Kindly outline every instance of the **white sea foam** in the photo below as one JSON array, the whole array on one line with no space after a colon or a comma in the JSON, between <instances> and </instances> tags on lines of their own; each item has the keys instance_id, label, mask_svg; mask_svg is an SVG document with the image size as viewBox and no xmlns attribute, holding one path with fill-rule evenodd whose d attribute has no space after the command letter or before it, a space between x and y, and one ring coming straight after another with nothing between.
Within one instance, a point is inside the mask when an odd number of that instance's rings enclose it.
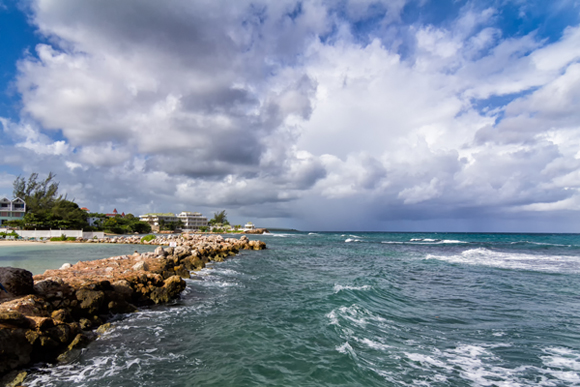
<instances>
[{"instance_id":1,"label":"white sea foam","mask_svg":"<svg viewBox=\"0 0 580 387\"><path fill-rule=\"evenodd\" d=\"M336 350L341 353L346 354L350 354L354 356L356 356L356 355L351 345L347 342L345 342L345 343L341 345L336 347Z\"/></svg>"},{"instance_id":2,"label":"white sea foam","mask_svg":"<svg viewBox=\"0 0 580 387\"><path fill-rule=\"evenodd\" d=\"M571 385L580 385L580 352L568 348L556 347L552 347L542 350L546 355L541 357L544 364L549 369L545 371L550 375Z\"/></svg>"},{"instance_id":3,"label":"white sea foam","mask_svg":"<svg viewBox=\"0 0 580 387\"><path fill-rule=\"evenodd\" d=\"M334 309L325 316L331 320L329 324L343 327L347 327L351 325L364 328L369 322L380 323L386 322L386 319L375 315L366 309L355 304L348 307L344 306Z\"/></svg>"},{"instance_id":4,"label":"white sea foam","mask_svg":"<svg viewBox=\"0 0 580 387\"><path fill-rule=\"evenodd\" d=\"M412 362L410 366L425 371L433 377L433 381L441 381L440 377L446 377L458 372L461 378L476 386L538 386L551 387L563 385L570 386L580 385L580 352L569 348L553 347L543 349L545 355L541 357L544 367L539 367L532 365L522 365L511 369L506 362L492 351L496 348L512 346L508 344L461 344L454 348L443 351L435 349L428 353L405 352L405 356ZM529 375L534 375L532 380Z\"/></svg>"},{"instance_id":5,"label":"white sea foam","mask_svg":"<svg viewBox=\"0 0 580 387\"><path fill-rule=\"evenodd\" d=\"M358 242L363 242L361 241L362 240L349 238L345 240L345 243Z\"/></svg>"},{"instance_id":6,"label":"white sea foam","mask_svg":"<svg viewBox=\"0 0 580 387\"><path fill-rule=\"evenodd\" d=\"M343 290L367 290L371 289L371 286L369 285L357 286L353 286L336 284L334 286L334 293L337 293Z\"/></svg>"},{"instance_id":7,"label":"white sea foam","mask_svg":"<svg viewBox=\"0 0 580 387\"><path fill-rule=\"evenodd\" d=\"M516 253L495 251L484 248L476 248L463 251L459 254L445 255L428 254L425 259L434 259L453 263L496 267L506 269L515 269L536 271L559 272L576 272L580 271L580 261L579 257Z\"/></svg>"},{"instance_id":8,"label":"white sea foam","mask_svg":"<svg viewBox=\"0 0 580 387\"><path fill-rule=\"evenodd\" d=\"M371 348L376 350L385 351L389 350L393 348L392 346L374 341L367 338L363 338L365 339L355 339L359 342Z\"/></svg>"}]
</instances>

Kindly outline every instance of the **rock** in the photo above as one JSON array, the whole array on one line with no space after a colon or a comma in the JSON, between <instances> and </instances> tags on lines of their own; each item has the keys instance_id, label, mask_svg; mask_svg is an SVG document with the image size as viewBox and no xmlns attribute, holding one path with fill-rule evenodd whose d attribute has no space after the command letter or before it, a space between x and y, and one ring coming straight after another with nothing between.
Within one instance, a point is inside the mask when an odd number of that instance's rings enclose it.
<instances>
[{"instance_id":1,"label":"rock","mask_svg":"<svg viewBox=\"0 0 580 387\"><path fill-rule=\"evenodd\" d=\"M54 320L65 322L71 322L72 320L70 313L67 309L59 309L52 312L51 317Z\"/></svg>"},{"instance_id":2,"label":"rock","mask_svg":"<svg viewBox=\"0 0 580 387\"><path fill-rule=\"evenodd\" d=\"M70 268L73 266L69 263L64 263L60 268L59 270L65 270Z\"/></svg>"},{"instance_id":3,"label":"rock","mask_svg":"<svg viewBox=\"0 0 580 387\"><path fill-rule=\"evenodd\" d=\"M149 268L146 262L144 261L140 261L133 266L132 267L133 270L138 271L142 270L143 271L148 271Z\"/></svg>"},{"instance_id":4,"label":"rock","mask_svg":"<svg viewBox=\"0 0 580 387\"><path fill-rule=\"evenodd\" d=\"M7 292L15 296L20 296L34 293L34 283L32 273L26 270L17 268L7 267L0 267L0 283L6 288Z\"/></svg>"},{"instance_id":5,"label":"rock","mask_svg":"<svg viewBox=\"0 0 580 387\"><path fill-rule=\"evenodd\" d=\"M48 278L44 280L36 282L34 285L34 292L38 294L49 294L58 293L64 285L64 281L60 278L57 277L53 278Z\"/></svg>"},{"instance_id":6,"label":"rock","mask_svg":"<svg viewBox=\"0 0 580 387\"><path fill-rule=\"evenodd\" d=\"M168 255L167 254L163 247L161 245L154 250L155 255L160 256L160 255L164 256Z\"/></svg>"},{"instance_id":7,"label":"rock","mask_svg":"<svg viewBox=\"0 0 580 387\"><path fill-rule=\"evenodd\" d=\"M22 313L14 311L4 311L0 313L0 324L5 324L13 326L23 327L27 327L30 325L28 320Z\"/></svg>"},{"instance_id":8,"label":"rock","mask_svg":"<svg viewBox=\"0 0 580 387\"><path fill-rule=\"evenodd\" d=\"M16 387L21 386L28 374L26 371L19 371L21 372L14 371L15 375L9 375L7 379L10 380L5 383L5 387Z\"/></svg>"},{"instance_id":9,"label":"rock","mask_svg":"<svg viewBox=\"0 0 580 387\"><path fill-rule=\"evenodd\" d=\"M89 319L83 318L82 317L79 321L80 328L83 330L87 330L91 328L92 327L92 323Z\"/></svg>"},{"instance_id":10,"label":"rock","mask_svg":"<svg viewBox=\"0 0 580 387\"><path fill-rule=\"evenodd\" d=\"M0 328L0 374L3 374L20 366L22 366L30 362L33 347L26 337L26 329L16 329Z\"/></svg>"},{"instance_id":11,"label":"rock","mask_svg":"<svg viewBox=\"0 0 580 387\"><path fill-rule=\"evenodd\" d=\"M100 325L97 329L97 333L102 334L111 329L112 327L111 323L107 323Z\"/></svg>"},{"instance_id":12,"label":"rock","mask_svg":"<svg viewBox=\"0 0 580 387\"><path fill-rule=\"evenodd\" d=\"M119 280L112 283L113 290L116 292L119 297L127 301L132 299L134 292L133 288L132 288L130 283L126 280Z\"/></svg>"},{"instance_id":13,"label":"rock","mask_svg":"<svg viewBox=\"0 0 580 387\"><path fill-rule=\"evenodd\" d=\"M90 314L95 314L99 311L105 300L105 295L103 291L97 290L91 290L86 288L82 288L76 292L76 297L80 304L80 308L81 308Z\"/></svg>"},{"instance_id":14,"label":"rock","mask_svg":"<svg viewBox=\"0 0 580 387\"><path fill-rule=\"evenodd\" d=\"M90 338L86 335L82 333L78 333L75 337L71 342L68 347L69 351L70 350L83 347L89 344L90 342Z\"/></svg>"},{"instance_id":15,"label":"rock","mask_svg":"<svg viewBox=\"0 0 580 387\"><path fill-rule=\"evenodd\" d=\"M167 302L176 297L184 290L186 285L182 278L176 275L165 280L164 285L156 288L151 291L150 298L154 303L158 304L163 302Z\"/></svg>"}]
</instances>

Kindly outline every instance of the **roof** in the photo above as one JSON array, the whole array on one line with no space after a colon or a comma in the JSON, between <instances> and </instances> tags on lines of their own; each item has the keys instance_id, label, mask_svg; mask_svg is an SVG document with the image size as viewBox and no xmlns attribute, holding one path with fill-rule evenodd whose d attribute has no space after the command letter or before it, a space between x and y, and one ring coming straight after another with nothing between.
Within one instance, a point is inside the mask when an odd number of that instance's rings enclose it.
<instances>
[{"instance_id":1,"label":"roof","mask_svg":"<svg viewBox=\"0 0 580 387\"><path fill-rule=\"evenodd\" d=\"M146 213L148 214L140 215L140 217L151 216L171 216L175 217L175 214L171 213Z\"/></svg>"}]
</instances>

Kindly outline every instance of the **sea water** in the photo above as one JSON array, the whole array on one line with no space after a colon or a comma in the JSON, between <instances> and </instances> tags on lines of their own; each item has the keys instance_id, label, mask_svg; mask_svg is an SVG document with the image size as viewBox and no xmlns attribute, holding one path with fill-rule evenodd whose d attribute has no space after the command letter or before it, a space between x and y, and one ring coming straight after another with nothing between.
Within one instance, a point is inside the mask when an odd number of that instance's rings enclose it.
<instances>
[{"instance_id":1,"label":"sea water","mask_svg":"<svg viewBox=\"0 0 580 387\"><path fill-rule=\"evenodd\" d=\"M114 327L88 346L70 364L36 365L24 384L28 386L572 386L580 385L580 236L555 234L331 233L282 233L258 236L269 245L266 251L242 251L236 258L214 264L193 276L181 297L171 304L144 309L140 313L115 316Z\"/></svg>"}]
</instances>

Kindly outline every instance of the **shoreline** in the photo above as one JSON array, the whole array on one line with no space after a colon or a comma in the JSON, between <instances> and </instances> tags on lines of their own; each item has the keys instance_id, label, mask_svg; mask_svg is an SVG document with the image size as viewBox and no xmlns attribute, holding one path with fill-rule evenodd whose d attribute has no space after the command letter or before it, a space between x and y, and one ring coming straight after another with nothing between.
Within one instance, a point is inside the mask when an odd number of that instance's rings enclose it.
<instances>
[{"instance_id":1,"label":"shoreline","mask_svg":"<svg viewBox=\"0 0 580 387\"><path fill-rule=\"evenodd\" d=\"M67 361L85 346L110 327L109 319L117 314L137 312L139 307L165 303L179 296L186 286L184 278L189 278L209 262L219 262L238 254L240 250L261 250L266 248L265 242L250 240L244 235L239 238L224 238L219 235L193 235L158 237L149 243L158 245L154 252L118 256L97 260L65 264L59 269L52 269L35 276L23 269L0 268L1 282L12 294L0 293L0 385L24 378L26 373L17 371L37 362ZM13 245L31 243L27 241L7 241ZM63 244L79 242L51 242ZM128 243L120 238L118 243Z\"/></svg>"},{"instance_id":2,"label":"shoreline","mask_svg":"<svg viewBox=\"0 0 580 387\"><path fill-rule=\"evenodd\" d=\"M17 240L0 240L0 247L5 246L18 246L30 244L69 244L78 243L80 242L66 241L37 241Z\"/></svg>"}]
</instances>

